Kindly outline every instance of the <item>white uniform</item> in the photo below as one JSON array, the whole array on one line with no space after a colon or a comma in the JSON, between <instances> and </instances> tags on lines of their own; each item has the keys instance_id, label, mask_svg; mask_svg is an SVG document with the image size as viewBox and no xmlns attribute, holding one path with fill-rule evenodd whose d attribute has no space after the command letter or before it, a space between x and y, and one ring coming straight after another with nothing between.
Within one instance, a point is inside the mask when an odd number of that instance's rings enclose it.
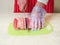
<instances>
[{"instance_id":1,"label":"white uniform","mask_svg":"<svg viewBox=\"0 0 60 45\"><path fill-rule=\"evenodd\" d=\"M38 0L36 1L41 2L46 5L47 5L48 1L49 0Z\"/></svg>"}]
</instances>

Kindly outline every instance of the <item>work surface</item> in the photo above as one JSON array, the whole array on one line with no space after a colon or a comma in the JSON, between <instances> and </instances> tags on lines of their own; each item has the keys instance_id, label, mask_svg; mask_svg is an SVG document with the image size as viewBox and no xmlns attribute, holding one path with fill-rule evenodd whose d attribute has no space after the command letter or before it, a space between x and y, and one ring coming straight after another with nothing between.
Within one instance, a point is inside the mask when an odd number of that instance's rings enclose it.
<instances>
[{"instance_id":1,"label":"work surface","mask_svg":"<svg viewBox=\"0 0 60 45\"><path fill-rule=\"evenodd\" d=\"M12 22L13 22L14 17L17 17L15 15L17 14L0 14L0 45L60 45L60 14L56 13L54 14L52 14L52 18L51 18L50 22L53 26L54 29L52 33L46 35L42 35L32 36L14 36L8 35L8 25Z\"/></svg>"}]
</instances>

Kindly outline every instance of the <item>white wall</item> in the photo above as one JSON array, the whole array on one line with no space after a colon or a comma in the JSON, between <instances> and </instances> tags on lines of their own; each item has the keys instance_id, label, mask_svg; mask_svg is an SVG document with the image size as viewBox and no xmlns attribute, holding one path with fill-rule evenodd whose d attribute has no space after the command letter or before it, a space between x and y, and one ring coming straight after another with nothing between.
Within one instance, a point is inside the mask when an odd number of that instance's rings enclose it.
<instances>
[{"instance_id":1,"label":"white wall","mask_svg":"<svg viewBox=\"0 0 60 45\"><path fill-rule=\"evenodd\" d=\"M0 13L12 13L13 12L13 8L14 2L13 1L15 0L0 0Z\"/></svg>"}]
</instances>

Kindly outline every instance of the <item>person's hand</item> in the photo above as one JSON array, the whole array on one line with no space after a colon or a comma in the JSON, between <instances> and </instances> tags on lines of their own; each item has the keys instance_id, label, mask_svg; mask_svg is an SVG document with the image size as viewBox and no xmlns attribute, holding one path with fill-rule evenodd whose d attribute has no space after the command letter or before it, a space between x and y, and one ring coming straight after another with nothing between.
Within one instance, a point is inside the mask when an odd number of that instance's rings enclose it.
<instances>
[{"instance_id":1,"label":"person's hand","mask_svg":"<svg viewBox=\"0 0 60 45\"><path fill-rule=\"evenodd\" d=\"M31 25L30 23L31 27L31 30L39 30L44 27L44 17L46 12L42 6L38 6L36 4L31 13Z\"/></svg>"},{"instance_id":2,"label":"person's hand","mask_svg":"<svg viewBox=\"0 0 60 45\"><path fill-rule=\"evenodd\" d=\"M23 12L26 8L27 4L27 0L18 0L19 9Z\"/></svg>"}]
</instances>

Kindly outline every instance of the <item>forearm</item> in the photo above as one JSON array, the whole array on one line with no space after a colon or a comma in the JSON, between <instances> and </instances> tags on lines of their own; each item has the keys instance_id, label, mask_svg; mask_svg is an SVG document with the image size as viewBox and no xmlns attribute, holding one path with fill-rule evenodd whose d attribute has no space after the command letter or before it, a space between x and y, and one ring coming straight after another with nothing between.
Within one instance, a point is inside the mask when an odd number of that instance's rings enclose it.
<instances>
[{"instance_id":1,"label":"forearm","mask_svg":"<svg viewBox=\"0 0 60 45\"><path fill-rule=\"evenodd\" d=\"M46 5L47 5L48 1L49 0L37 0L37 2L35 6L45 7L43 6Z\"/></svg>"},{"instance_id":2,"label":"forearm","mask_svg":"<svg viewBox=\"0 0 60 45\"><path fill-rule=\"evenodd\" d=\"M45 4L41 3L42 2L37 2L35 6L42 7L44 7Z\"/></svg>"}]
</instances>

